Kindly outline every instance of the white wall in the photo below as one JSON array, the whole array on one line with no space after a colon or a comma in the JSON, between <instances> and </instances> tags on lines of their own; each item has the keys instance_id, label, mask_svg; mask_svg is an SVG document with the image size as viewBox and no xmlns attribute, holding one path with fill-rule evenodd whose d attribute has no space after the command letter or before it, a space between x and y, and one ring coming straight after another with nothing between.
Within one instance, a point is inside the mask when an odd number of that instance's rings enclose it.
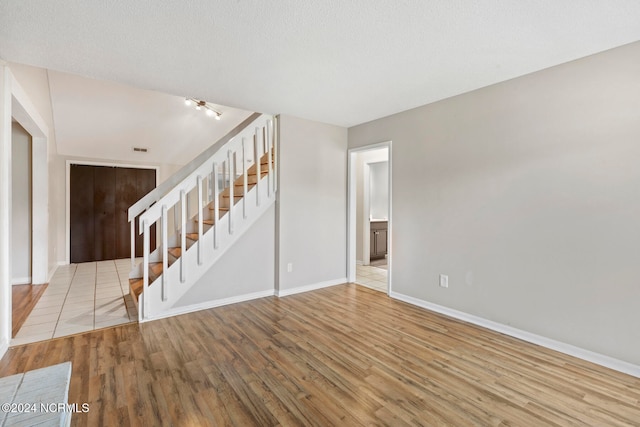
<instances>
[{"instance_id":1,"label":"white wall","mask_svg":"<svg viewBox=\"0 0 640 427\"><path fill-rule=\"evenodd\" d=\"M12 274L12 284L26 284L31 283L31 242L32 238L31 205L31 137L23 127L14 122L12 126L12 193L11 216L11 252Z\"/></svg>"},{"instance_id":2,"label":"white wall","mask_svg":"<svg viewBox=\"0 0 640 427\"><path fill-rule=\"evenodd\" d=\"M394 146L393 164L394 266L391 277L396 292L566 343L640 366L640 225L640 79L640 42L616 49L348 129L350 148L392 139ZM438 274L449 274L449 289L438 287Z\"/></svg>"},{"instance_id":3,"label":"white wall","mask_svg":"<svg viewBox=\"0 0 640 427\"><path fill-rule=\"evenodd\" d=\"M260 292L273 292L275 277L275 204L250 227L216 263L211 269L207 271L179 301L175 304L173 308L202 304L208 302L254 294Z\"/></svg>"},{"instance_id":4,"label":"white wall","mask_svg":"<svg viewBox=\"0 0 640 427\"><path fill-rule=\"evenodd\" d=\"M369 188L370 196L370 218L375 219L388 219L389 205L389 187L388 183L389 171L388 162L381 162L370 164L370 184Z\"/></svg>"},{"instance_id":5,"label":"white wall","mask_svg":"<svg viewBox=\"0 0 640 427\"><path fill-rule=\"evenodd\" d=\"M277 206L277 264L277 286L280 292L298 288L346 282L346 211L347 129L340 127L282 115L280 119L279 175L279 190ZM293 269L287 273L287 266L291 262Z\"/></svg>"}]
</instances>

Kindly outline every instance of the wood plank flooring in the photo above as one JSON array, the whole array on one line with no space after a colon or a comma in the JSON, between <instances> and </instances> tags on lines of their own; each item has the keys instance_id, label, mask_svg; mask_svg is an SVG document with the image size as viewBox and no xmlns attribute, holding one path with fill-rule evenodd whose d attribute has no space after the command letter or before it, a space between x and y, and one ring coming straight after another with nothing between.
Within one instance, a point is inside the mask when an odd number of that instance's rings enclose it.
<instances>
[{"instance_id":1,"label":"wood plank flooring","mask_svg":"<svg viewBox=\"0 0 640 427\"><path fill-rule=\"evenodd\" d=\"M12 338L14 338L35 306L37 302L47 287L47 284L35 285L26 284L24 285L12 285Z\"/></svg>"},{"instance_id":2,"label":"wood plank flooring","mask_svg":"<svg viewBox=\"0 0 640 427\"><path fill-rule=\"evenodd\" d=\"M138 325L132 324L10 349L0 363L1 377L70 360L73 364L69 403L90 403L89 413L73 415L72 425L170 425L183 426L208 425L265 426L279 425L356 426L361 425L534 426L557 425L623 426L640 425L640 380L596 365L455 320L388 298L385 294L352 284L348 284L281 298L270 297Z\"/></svg>"}]
</instances>

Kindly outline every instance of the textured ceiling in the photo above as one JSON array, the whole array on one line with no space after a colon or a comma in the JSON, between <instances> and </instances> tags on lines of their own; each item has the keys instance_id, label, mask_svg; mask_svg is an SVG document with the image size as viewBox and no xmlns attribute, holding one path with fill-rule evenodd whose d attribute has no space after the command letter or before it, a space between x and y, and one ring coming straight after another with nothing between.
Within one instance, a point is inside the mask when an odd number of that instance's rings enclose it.
<instances>
[{"instance_id":1,"label":"textured ceiling","mask_svg":"<svg viewBox=\"0 0 640 427\"><path fill-rule=\"evenodd\" d=\"M218 140L252 113L223 106L214 106L222 115L219 121L184 104L185 98L131 87L112 82L96 80L49 70L48 75L58 154L92 158L182 165L187 163ZM133 147L149 148L147 153L134 152Z\"/></svg>"},{"instance_id":2,"label":"textured ceiling","mask_svg":"<svg viewBox=\"0 0 640 427\"><path fill-rule=\"evenodd\" d=\"M6 60L113 81L178 95L188 95L247 110L287 114L348 127L635 41L640 40L640 2L636 0L542 0L523 2L500 0L281 0L277 1L149 0L74 1L28 0L3 0L0 4L0 57Z\"/></svg>"}]
</instances>

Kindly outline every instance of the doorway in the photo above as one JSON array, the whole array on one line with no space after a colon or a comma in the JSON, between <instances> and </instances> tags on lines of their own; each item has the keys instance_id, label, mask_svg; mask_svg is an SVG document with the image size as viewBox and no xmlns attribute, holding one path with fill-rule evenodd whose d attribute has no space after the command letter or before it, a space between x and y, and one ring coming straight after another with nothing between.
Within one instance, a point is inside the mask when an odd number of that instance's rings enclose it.
<instances>
[{"instance_id":1,"label":"doorway","mask_svg":"<svg viewBox=\"0 0 640 427\"><path fill-rule=\"evenodd\" d=\"M69 170L69 215L70 263L78 263L126 258L130 257L130 226L128 220L128 208L156 187L156 170L102 165L71 164ZM136 249L140 251L135 256L142 256L141 236L136 231ZM155 247L155 233L151 232L151 248Z\"/></svg>"},{"instance_id":2,"label":"doorway","mask_svg":"<svg viewBox=\"0 0 640 427\"><path fill-rule=\"evenodd\" d=\"M12 285L23 285L32 283L32 222L32 139L30 134L18 123L14 121L12 125L11 138L11 183L12 187L11 196L11 216L12 220L11 233L11 263Z\"/></svg>"},{"instance_id":3,"label":"doorway","mask_svg":"<svg viewBox=\"0 0 640 427\"><path fill-rule=\"evenodd\" d=\"M391 141L349 150L348 155L348 234L348 278L350 282L355 282L373 289L389 293L391 289L392 230L391 187L392 178L391 169Z\"/></svg>"}]
</instances>

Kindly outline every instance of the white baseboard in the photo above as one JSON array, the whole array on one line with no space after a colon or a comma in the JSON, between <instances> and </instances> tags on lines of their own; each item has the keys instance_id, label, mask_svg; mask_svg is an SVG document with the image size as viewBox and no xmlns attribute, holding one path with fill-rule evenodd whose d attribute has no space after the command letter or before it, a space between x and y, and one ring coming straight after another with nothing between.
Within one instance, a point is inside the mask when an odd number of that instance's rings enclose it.
<instances>
[{"instance_id":1,"label":"white baseboard","mask_svg":"<svg viewBox=\"0 0 640 427\"><path fill-rule=\"evenodd\" d=\"M271 288L270 290L261 291L237 296L210 301L190 305L181 307L176 307L163 312L159 314L154 314L148 319L141 321L141 323L145 322L194 312L237 303L270 296L274 296L274 292Z\"/></svg>"},{"instance_id":2,"label":"white baseboard","mask_svg":"<svg viewBox=\"0 0 640 427\"><path fill-rule=\"evenodd\" d=\"M52 279L59 266L68 265L63 261L58 261L55 266L52 268L51 269L48 274L47 283L49 283Z\"/></svg>"},{"instance_id":3,"label":"white baseboard","mask_svg":"<svg viewBox=\"0 0 640 427\"><path fill-rule=\"evenodd\" d=\"M392 291L389 296L396 299L460 320L501 333L547 348L584 360L630 375L640 378L640 366L608 356L545 337L466 313L432 303Z\"/></svg>"},{"instance_id":4,"label":"white baseboard","mask_svg":"<svg viewBox=\"0 0 640 427\"><path fill-rule=\"evenodd\" d=\"M276 291L275 296L282 297L295 294L316 290L324 288L341 284L347 283L348 281L346 277L342 278L331 280L309 285Z\"/></svg>"},{"instance_id":5,"label":"white baseboard","mask_svg":"<svg viewBox=\"0 0 640 427\"><path fill-rule=\"evenodd\" d=\"M13 278L12 281L12 285L16 285L31 284L32 279L30 275L29 277L23 277Z\"/></svg>"}]
</instances>

